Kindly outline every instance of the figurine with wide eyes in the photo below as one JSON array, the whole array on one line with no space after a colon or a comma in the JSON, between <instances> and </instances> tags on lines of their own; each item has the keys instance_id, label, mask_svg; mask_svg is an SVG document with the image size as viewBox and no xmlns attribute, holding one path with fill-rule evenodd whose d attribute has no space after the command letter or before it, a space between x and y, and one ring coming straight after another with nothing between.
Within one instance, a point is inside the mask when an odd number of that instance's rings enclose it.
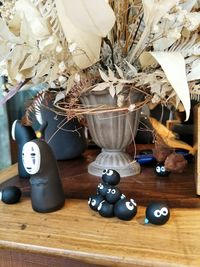
<instances>
[{"instance_id":1,"label":"figurine with wide eyes","mask_svg":"<svg viewBox=\"0 0 200 267\"><path fill-rule=\"evenodd\" d=\"M170 172L166 170L165 165L164 167L164 163L157 163L156 167L155 168L155 172L158 176L165 177L169 176Z\"/></svg>"},{"instance_id":2,"label":"figurine with wide eyes","mask_svg":"<svg viewBox=\"0 0 200 267\"><path fill-rule=\"evenodd\" d=\"M162 225L166 223L169 219L170 215L170 212L168 207L165 203L161 202L153 202L149 204L146 209L146 213L145 224L150 223L157 225Z\"/></svg>"},{"instance_id":3,"label":"figurine with wide eyes","mask_svg":"<svg viewBox=\"0 0 200 267\"><path fill-rule=\"evenodd\" d=\"M121 195L122 195L120 190L116 187L112 186L110 186L107 191L105 197L105 198L110 204L114 204L115 203L120 199Z\"/></svg>"},{"instance_id":4,"label":"figurine with wide eyes","mask_svg":"<svg viewBox=\"0 0 200 267\"><path fill-rule=\"evenodd\" d=\"M110 186L105 183L99 183L97 187L97 193L103 196L104 197L105 197L107 192L109 188L109 187Z\"/></svg>"},{"instance_id":5,"label":"figurine with wide eyes","mask_svg":"<svg viewBox=\"0 0 200 267\"><path fill-rule=\"evenodd\" d=\"M114 185L113 186L117 185L120 181L120 175L117 171L110 169L106 169L104 170L103 171L102 176L102 180L106 183L110 185Z\"/></svg>"},{"instance_id":6,"label":"figurine with wide eyes","mask_svg":"<svg viewBox=\"0 0 200 267\"><path fill-rule=\"evenodd\" d=\"M25 170L30 174L31 196L31 200L33 209L38 212L42 212L42 213L55 211L61 208L64 204L65 198L59 174L56 160L52 151L48 144L44 141L38 139L26 143L23 147L22 152L23 162Z\"/></svg>"},{"instance_id":7,"label":"figurine with wide eyes","mask_svg":"<svg viewBox=\"0 0 200 267\"><path fill-rule=\"evenodd\" d=\"M136 202L132 199L128 200L130 199L122 198L124 199L120 199L114 206L114 212L115 216L122 220L130 220L136 215L137 211L137 206Z\"/></svg>"},{"instance_id":8,"label":"figurine with wide eyes","mask_svg":"<svg viewBox=\"0 0 200 267\"><path fill-rule=\"evenodd\" d=\"M91 209L97 211L97 209L100 203L104 200L103 195L102 197L99 193L99 195L96 195L89 197L88 203Z\"/></svg>"},{"instance_id":9,"label":"figurine with wide eyes","mask_svg":"<svg viewBox=\"0 0 200 267\"><path fill-rule=\"evenodd\" d=\"M12 134L12 139L16 141L18 148L18 155L17 153L18 161L18 172L20 177L23 178L29 178L30 176L30 175L25 169L22 160L22 149L25 143L37 138L36 137L34 130L29 126L23 126L20 120L15 120L12 125L11 136Z\"/></svg>"}]
</instances>

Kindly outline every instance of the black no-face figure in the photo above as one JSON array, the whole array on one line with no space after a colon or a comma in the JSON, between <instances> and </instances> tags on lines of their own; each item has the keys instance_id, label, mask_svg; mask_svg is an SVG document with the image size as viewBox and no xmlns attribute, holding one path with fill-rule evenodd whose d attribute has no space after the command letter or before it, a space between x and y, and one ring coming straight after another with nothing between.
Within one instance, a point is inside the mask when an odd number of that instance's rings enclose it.
<instances>
[{"instance_id":1,"label":"black no-face figure","mask_svg":"<svg viewBox=\"0 0 200 267\"><path fill-rule=\"evenodd\" d=\"M33 209L38 212L51 212L60 209L64 204L65 198L60 178L56 160L52 151L48 144L44 141L40 140L34 140L25 144L22 150L23 163L26 171L30 174L31 194L31 200Z\"/></svg>"},{"instance_id":2,"label":"black no-face figure","mask_svg":"<svg viewBox=\"0 0 200 267\"><path fill-rule=\"evenodd\" d=\"M37 138L36 137L34 130L31 127L22 125L20 121L21 120L15 120L12 125L12 139L16 141L18 148L18 173L21 178L29 178L30 176L30 175L25 169L23 165L22 158L22 149L25 143Z\"/></svg>"}]
</instances>

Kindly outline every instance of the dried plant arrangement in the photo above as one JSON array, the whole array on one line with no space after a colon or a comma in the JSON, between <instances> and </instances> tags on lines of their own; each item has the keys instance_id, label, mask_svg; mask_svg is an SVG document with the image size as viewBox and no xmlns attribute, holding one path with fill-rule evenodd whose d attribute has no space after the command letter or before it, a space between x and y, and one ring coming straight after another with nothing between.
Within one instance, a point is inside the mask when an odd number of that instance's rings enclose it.
<instances>
[{"instance_id":1,"label":"dried plant arrangement","mask_svg":"<svg viewBox=\"0 0 200 267\"><path fill-rule=\"evenodd\" d=\"M132 110L147 103L154 105L161 103L165 105L172 104L178 109L185 110L187 120L190 110L190 97L199 99L200 59L200 40L199 36L200 14L200 4L198 0L84 0L25 0L7 1L3 0L0 9L1 16L0 51L1 62L0 67L0 74L8 76L9 83L17 87L11 89L4 101L17 91L19 86L27 82L37 83L46 82L48 87L64 88L62 92L59 91L55 99L55 105L65 112L72 110L77 114L92 112L93 107L86 111L76 100L80 95L89 91L101 91L108 89L112 97L117 97L118 109L124 108ZM130 91L136 90L144 94L144 100L131 108L124 94L128 87ZM110 107L102 106L95 111L104 111ZM68 103L71 97L75 99L69 103L74 103L74 106ZM67 94L71 96L66 99Z\"/></svg>"}]
</instances>

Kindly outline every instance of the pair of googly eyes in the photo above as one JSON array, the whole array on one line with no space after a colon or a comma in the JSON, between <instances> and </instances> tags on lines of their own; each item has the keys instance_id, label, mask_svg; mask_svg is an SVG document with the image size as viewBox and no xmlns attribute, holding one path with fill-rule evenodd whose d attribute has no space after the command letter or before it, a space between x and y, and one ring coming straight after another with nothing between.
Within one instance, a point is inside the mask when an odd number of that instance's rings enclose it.
<instances>
[{"instance_id":1,"label":"pair of googly eyes","mask_svg":"<svg viewBox=\"0 0 200 267\"><path fill-rule=\"evenodd\" d=\"M112 172L114 171L110 169L107 169L103 170L102 174L104 175L105 174L109 175L107 176L112 176L114 172Z\"/></svg>"},{"instance_id":2,"label":"pair of googly eyes","mask_svg":"<svg viewBox=\"0 0 200 267\"><path fill-rule=\"evenodd\" d=\"M116 190L114 189L109 188L107 191L108 195L109 193L114 194L116 193Z\"/></svg>"},{"instance_id":3,"label":"pair of googly eyes","mask_svg":"<svg viewBox=\"0 0 200 267\"><path fill-rule=\"evenodd\" d=\"M156 169L157 172L165 172L166 170L164 166L159 167L161 166L157 166Z\"/></svg>"},{"instance_id":4,"label":"pair of googly eyes","mask_svg":"<svg viewBox=\"0 0 200 267\"><path fill-rule=\"evenodd\" d=\"M168 209L165 207L163 207L163 208L159 210L160 209L155 210L154 212L154 216L158 218L162 216L167 216L168 214Z\"/></svg>"},{"instance_id":5,"label":"pair of googly eyes","mask_svg":"<svg viewBox=\"0 0 200 267\"><path fill-rule=\"evenodd\" d=\"M125 204L127 209L131 211L134 210L134 209L137 205L133 199L130 199L130 201L127 201Z\"/></svg>"}]
</instances>

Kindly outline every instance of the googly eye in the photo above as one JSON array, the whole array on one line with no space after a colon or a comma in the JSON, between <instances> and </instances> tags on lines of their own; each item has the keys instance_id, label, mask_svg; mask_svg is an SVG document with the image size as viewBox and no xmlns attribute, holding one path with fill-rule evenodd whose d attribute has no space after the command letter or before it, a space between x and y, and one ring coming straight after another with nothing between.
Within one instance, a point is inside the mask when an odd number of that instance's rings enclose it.
<instances>
[{"instance_id":1,"label":"googly eye","mask_svg":"<svg viewBox=\"0 0 200 267\"><path fill-rule=\"evenodd\" d=\"M130 199L130 202L135 206L137 206L136 202L132 199Z\"/></svg>"},{"instance_id":2,"label":"googly eye","mask_svg":"<svg viewBox=\"0 0 200 267\"><path fill-rule=\"evenodd\" d=\"M164 166L162 166L161 169L162 172L165 172L166 170Z\"/></svg>"},{"instance_id":3,"label":"googly eye","mask_svg":"<svg viewBox=\"0 0 200 267\"><path fill-rule=\"evenodd\" d=\"M161 170L160 166L157 166L156 169L157 172L160 172Z\"/></svg>"},{"instance_id":4,"label":"googly eye","mask_svg":"<svg viewBox=\"0 0 200 267\"><path fill-rule=\"evenodd\" d=\"M97 208L98 211L100 211L104 202L106 201L104 200L101 202L100 202L99 206Z\"/></svg>"},{"instance_id":5,"label":"googly eye","mask_svg":"<svg viewBox=\"0 0 200 267\"><path fill-rule=\"evenodd\" d=\"M88 199L88 204L92 203L91 202L91 198Z\"/></svg>"},{"instance_id":6,"label":"googly eye","mask_svg":"<svg viewBox=\"0 0 200 267\"><path fill-rule=\"evenodd\" d=\"M123 194L121 194L120 198L123 199L125 199L127 197Z\"/></svg>"},{"instance_id":7,"label":"googly eye","mask_svg":"<svg viewBox=\"0 0 200 267\"><path fill-rule=\"evenodd\" d=\"M164 216L167 216L168 214L168 209L165 207L164 206L161 210L161 214Z\"/></svg>"},{"instance_id":8,"label":"googly eye","mask_svg":"<svg viewBox=\"0 0 200 267\"><path fill-rule=\"evenodd\" d=\"M104 188L103 184L100 183L98 186L99 189L103 189Z\"/></svg>"},{"instance_id":9,"label":"googly eye","mask_svg":"<svg viewBox=\"0 0 200 267\"><path fill-rule=\"evenodd\" d=\"M107 169L104 169L102 173L102 174L106 174L107 173Z\"/></svg>"},{"instance_id":10,"label":"googly eye","mask_svg":"<svg viewBox=\"0 0 200 267\"><path fill-rule=\"evenodd\" d=\"M113 170L107 170L107 174L108 176L112 176L113 174Z\"/></svg>"},{"instance_id":11,"label":"googly eye","mask_svg":"<svg viewBox=\"0 0 200 267\"><path fill-rule=\"evenodd\" d=\"M133 210L134 209L134 205L130 202L126 202L126 206L128 210Z\"/></svg>"},{"instance_id":12,"label":"googly eye","mask_svg":"<svg viewBox=\"0 0 200 267\"><path fill-rule=\"evenodd\" d=\"M161 216L161 211L159 210L155 210L154 212L154 216L158 218Z\"/></svg>"},{"instance_id":13,"label":"googly eye","mask_svg":"<svg viewBox=\"0 0 200 267\"><path fill-rule=\"evenodd\" d=\"M96 200L94 198L91 202L91 205L94 206L96 205Z\"/></svg>"},{"instance_id":14,"label":"googly eye","mask_svg":"<svg viewBox=\"0 0 200 267\"><path fill-rule=\"evenodd\" d=\"M110 187L107 191L107 195L108 194L110 193L112 189Z\"/></svg>"},{"instance_id":15,"label":"googly eye","mask_svg":"<svg viewBox=\"0 0 200 267\"><path fill-rule=\"evenodd\" d=\"M116 192L115 188L114 190L113 188L111 191L111 194L115 194Z\"/></svg>"}]
</instances>

